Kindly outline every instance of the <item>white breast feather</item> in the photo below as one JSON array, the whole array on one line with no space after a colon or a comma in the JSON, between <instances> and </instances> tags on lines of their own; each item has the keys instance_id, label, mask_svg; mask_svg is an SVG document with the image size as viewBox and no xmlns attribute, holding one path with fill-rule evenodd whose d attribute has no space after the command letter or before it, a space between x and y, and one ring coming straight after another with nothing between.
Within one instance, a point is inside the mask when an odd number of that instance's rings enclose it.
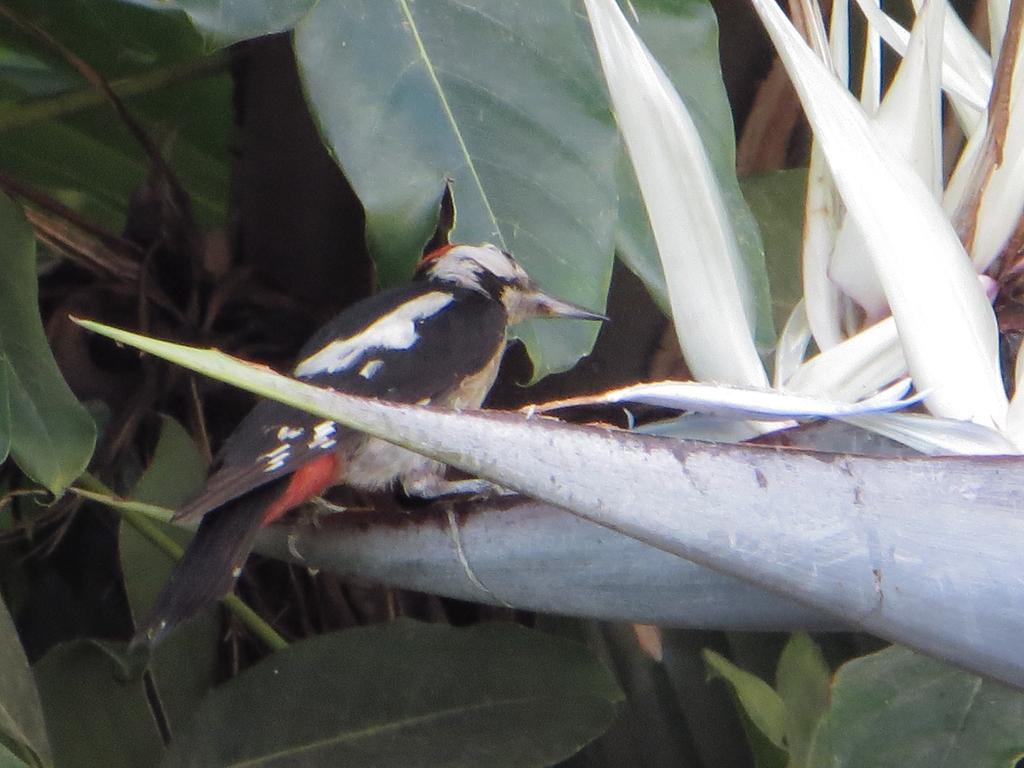
<instances>
[{"instance_id":1,"label":"white breast feather","mask_svg":"<svg viewBox=\"0 0 1024 768\"><path fill-rule=\"evenodd\" d=\"M350 337L333 341L317 352L299 363L293 373L300 378L322 373L335 373L352 367L368 352L375 350L402 350L411 348L419 338L416 328L416 322L432 316L443 309L454 300L450 293L434 291L413 299L378 319L358 333Z\"/></svg>"}]
</instances>

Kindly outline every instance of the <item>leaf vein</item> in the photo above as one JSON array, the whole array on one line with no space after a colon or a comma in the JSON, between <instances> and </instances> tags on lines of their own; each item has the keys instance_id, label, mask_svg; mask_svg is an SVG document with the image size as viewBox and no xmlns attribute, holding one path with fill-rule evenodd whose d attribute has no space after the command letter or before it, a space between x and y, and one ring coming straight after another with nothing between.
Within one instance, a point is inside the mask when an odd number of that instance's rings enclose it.
<instances>
[{"instance_id":1,"label":"leaf vein","mask_svg":"<svg viewBox=\"0 0 1024 768\"><path fill-rule=\"evenodd\" d=\"M469 151L459 125L456 120L446 94L441 84L436 70L428 52L408 4L408 0L399 0L399 4L407 20L416 45L452 130L461 151L465 158L469 172L476 185L489 217L494 225L495 231L502 247L507 248L503 235L499 229L497 219L491 205L490 200L479 176L472 156Z\"/></svg>"},{"instance_id":2,"label":"leaf vein","mask_svg":"<svg viewBox=\"0 0 1024 768\"><path fill-rule=\"evenodd\" d=\"M363 738L402 729L411 726L417 726L454 715L483 710L496 707L532 703L545 697L525 696L515 698L487 701L472 705L462 705L434 711L426 714L408 717L382 724L377 724L347 733L313 741L303 745L285 749L253 758L231 763L228 768L251 768L264 765L279 758L319 749L331 745L354 741Z\"/></svg>"}]
</instances>

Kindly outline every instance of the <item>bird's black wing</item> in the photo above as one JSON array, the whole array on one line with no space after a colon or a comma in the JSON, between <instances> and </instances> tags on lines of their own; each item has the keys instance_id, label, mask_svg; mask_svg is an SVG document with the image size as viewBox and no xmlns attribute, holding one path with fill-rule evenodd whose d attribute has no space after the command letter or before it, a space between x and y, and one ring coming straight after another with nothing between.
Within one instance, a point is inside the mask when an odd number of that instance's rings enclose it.
<instances>
[{"instance_id":1,"label":"bird's black wing","mask_svg":"<svg viewBox=\"0 0 1024 768\"><path fill-rule=\"evenodd\" d=\"M344 311L321 329L302 350L296 370L302 380L346 393L405 403L431 402L456 388L462 380L484 368L505 344L506 315L502 306L483 294L464 288L438 288L423 283L379 294ZM203 490L177 512L177 519L197 518L228 501L287 474L328 451L354 450L363 436L334 422L270 400L261 401L236 429L221 450L213 472Z\"/></svg>"}]
</instances>

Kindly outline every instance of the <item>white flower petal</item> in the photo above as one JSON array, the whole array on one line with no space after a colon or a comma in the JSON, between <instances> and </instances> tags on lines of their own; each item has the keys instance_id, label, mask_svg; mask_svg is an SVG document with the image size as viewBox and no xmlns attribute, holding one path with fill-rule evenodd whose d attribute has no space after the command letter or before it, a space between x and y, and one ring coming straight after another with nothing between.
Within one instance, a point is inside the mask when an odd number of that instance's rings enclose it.
<instances>
[{"instance_id":1,"label":"white flower petal","mask_svg":"<svg viewBox=\"0 0 1024 768\"><path fill-rule=\"evenodd\" d=\"M792 392L817 395L845 401L856 400L906 375L907 368L894 320L890 317L856 334L839 345L819 354L802 364L792 376L784 382L785 389Z\"/></svg>"},{"instance_id":2,"label":"white flower petal","mask_svg":"<svg viewBox=\"0 0 1024 768\"><path fill-rule=\"evenodd\" d=\"M867 113L875 113L875 123L883 140L906 159L938 199L941 194L942 171L941 160L941 98L940 79L944 4L933 1L915 22L907 51L880 106L874 103ZM869 255L862 234L854 221L848 217L844 221L833 253L829 274L832 280L865 311L869 323L877 322L889 313L888 302ZM876 69L880 62L872 62ZM861 102L865 104L863 92Z\"/></svg>"},{"instance_id":3,"label":"white flower petal","mask_svg":"<svg viewBox=\"0 0 1024 768\"><path fill-rule=\"evenodd\" d=\"M802 363L811 339L811 334L804 300L800 300L792 311L778 340L776 346L773 385L775 389L782 390L784 384L799 368Z\"/></svg>"},{"instance_id":4,"label":"white flower petal","mask_svg":"<svg viewBox=\"0 0 1024 768\"><path fill-rule=\"evenodd\" d=\"M546 411L579 405L637 403L694 412L719 417L740 420L784 420L845 417L898 410L919 402L922 398L918 396L902 399L910 387L910 381L905 379L866 399L853 403L769 390L681 381L662 381L637 384L592 395L572 398L531 406L529 410Z\"/></svg>"},{"instance_id":5,"label":"white flower petal","mask_svg":"<svg viewBox=\"0 0 1024 768\"><path fill-rule=\"evenodd\" d=\"M1011 455L1019 453L1018 449L998 431L972 422L957 421L919 414L887 413L883 414L849 417L841 420L877 433L929 455Z\"/></svg>"},{"instance_id":6,"label":"white flower petal","mask_svg":"<svg viewBox=\"0 0 1024 768\"><path fill-rule=\"evenodd\" d=\"M959 19L954 11L947 13L947 30L943 38L944 46L942 76L943 87L949 94L962 120L968 129L975 126L981 114L986 108L992 84L992 65L991 60ZM891 48L901 55L905 55L911 34L878 8L871 0L856 0L859 6L872 25Z\"/></svg>"},{"instance_id":7,"label":"white flower petal","mask_svg":"<svg viewBox=\"0 0 1024 768\"><path fill-rule=\"evenodd\" d=\"M639 182L664 269L678 338L690 369L698 378L767 387L767 377L756 350L745 308L745 274L722 197L697 130L672 84L623 16L614 0L586 0L586 6L617 119Z\"/></svg>"},{"instance_id":8,"label":"white flower petal","mask_svg":"<svg viewBox=\"0 0 1024 768\"><path fill-rule=\"evenodd\" d=\"M931 193L909 165L884 143L857 103L808 48L779 9L771 0L752 0L784 62L825 155L848 212L859 224L895 318L908 364L918 388L929 392L926 402L934 414L996 426L1003 424L1007 405L999 373L995 317L957 237Z\"/></svg>"}]
</instances>

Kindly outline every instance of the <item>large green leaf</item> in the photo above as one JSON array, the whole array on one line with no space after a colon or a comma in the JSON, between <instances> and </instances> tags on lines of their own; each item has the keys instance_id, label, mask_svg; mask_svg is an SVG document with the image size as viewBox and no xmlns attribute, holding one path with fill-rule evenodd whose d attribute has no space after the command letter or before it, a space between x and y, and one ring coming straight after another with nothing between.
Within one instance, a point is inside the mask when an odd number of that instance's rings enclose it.
<instances>
[{"instance_id":1,"label":"large green leaf","mask_svg":"<svg viewBox=\"0 0 1024 768\"><path fill-rule=\"evenodd\" d=\"M20 751L27 749L40 765L53 765L38 692L13 622L4 603L0 599L0 748L5 743Z\"/></svg>"},{"instance_id":2,"label":"large green leaf","mask_svg":"<svg viewBox=\"0 0 1024 768\"><path fill-rule=\"evenodd\" d=\"M547 766L575 752L607 728L622 696L609 671L577 644L512 625L480 625L467 629L402 621L391 625L360 628L303 641L277 653L214 691L197 711L189 727L174 740L163 766L207 766L243 763L300 766L347 765L401 766Z\"/></svg>"},{"instance_id":3,"label":"large green leaf","mask_svg":"<svg viewBox=\"0 0 1024 768\"><path fill-rule=\"evenodd\" d=\"M834 768L899 766L903 768L931 768L935 766L975 766L989 768L1012 768L1024 755L1024 693L899 647L894 647L847 663L838 672L832 687L830 710L817 729L807 765Z\"/></svg>"},{"instance_id":4,"label":"large green leaf","mask_svg":"<svg viewBox=\"0 0 1024 768\"><path fill-rule=\"evenodd\" d=\"M723 82L718 50L718 23L711 4L703 0L668 2L664 0L636 0L629 5L635 10L636 30L669 77L690 113L701 137L722 191L741 253L744 259L757 326L758 348L769 348L774 339L764 251L757 224L741 193L735 170L735 136L731 110ZM619 175L620 206L616 245L619 254L628 267L644 281L661 307L667 310L668 302L659 256L632 168L624 160Z\"/></svg>"},{"instance_id":5,"label":"large green leaf","mask_svg":"<svg viewBox=\"0 0 1024 768\"><path fill-rule=\"evenodd\" d=\"M613 231L617 208L614 173L618 144L584 30L569 0L522 4L493 0L414 2L404 0L322 0L295 30L295 50L305 87L324 136L366 209L368 240L385 284L406 279L435 225L437 206L446 177L452 178L458 214L453 239L464 242L492 241L512 251L548 291L595 309L602 307L610 278ZM589 350L598 330L591 322L526 323L516 332L528 345L537 376L568 367Z\"/></svg>"},{"instance_id":6,"label":"large green leaf","mask_svg":"<svg viewBox=\"0 0 1024 768\"><path fill-rule=\"evenodd\" d=\"M96 436L93 420L69 390L52 356L40 318L37 303L34 236L17 205L4 196L0 196L0 251L2 262L0 273L0 352L6 358L10 405L10 452L25 473L57 495L84 470L91 456Z\"/></svg>"},{"instance_id":7,"label":"large green leaf","mask_svg":"<svg viewBox=\"0 0 1024 768\"><path fill-rule=\"evenodd\" d=\"M179 11L185 13L210 48L222 47L243 40L288 30L312 7L316 0L250 0L246 3L233 0L122 0L128 3L148 8L165 11Z\"/></svg>"},{"instance_id":8,"label":"large green leaf","mask_svg":"<svg viewBox=\"0 0 1024 768\"><path fill-rule=\"evenodd\" d=\"M176 631L153 651L149 667L154 687L173 732L185 723L215 679L220 622L214 605ZM206 475L206 463L188 433L173 419L165 417L152 460L130 495L136 501L175 508L200 487ZM119 548L126 591L133 614L137 619L146 615L169 576L174 562L122 518L119 534ZM153 523L184 546L192 535L180 527Z\"/></svg>"},{"instance_id":9,"label":"large green leaf","mask_svg":"<svg viewBox=\"0 0 1024 768\"><path fill-rule=\"evenodd\" d=\"M88 641L77 641L55 646L34 667L57 766L61 768L131 768L154 765L162 752L162 742L149 714L146 692L141 679L129 679L113 653L99 643Z\"/></svg>"}]
</instances>

